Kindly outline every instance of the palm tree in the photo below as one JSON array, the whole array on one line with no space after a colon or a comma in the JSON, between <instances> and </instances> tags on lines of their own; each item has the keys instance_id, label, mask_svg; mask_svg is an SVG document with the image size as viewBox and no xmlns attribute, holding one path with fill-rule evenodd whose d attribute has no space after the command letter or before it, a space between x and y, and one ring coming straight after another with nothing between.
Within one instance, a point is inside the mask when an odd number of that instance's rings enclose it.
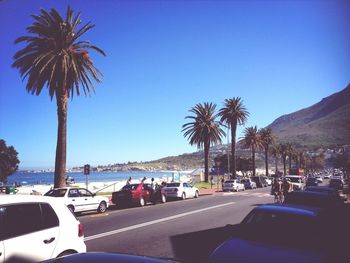
<instances>
[{"instance_id":1,"label":"palm tree","mask_svg":"<svg viewBox=\"0 0 350 263\"><path fill-rule=\"evenodd\" d=\"M258 132L257 126L253 126L255 127L249 127L244 130L244 140L246 147L252 148L251 149L252 153L253 171L253 175L254 177L256 173L255 162L255 155L256 149L260 148L262 145L260 136Z\"/></svg>"},{"instance_id":2,"label":"palm tree","mask_svg":"<svg viewBox=\"0 0 350 263\"><path fill-rule=\"evenodd\" d=\"M289 164L289 174L291 171L292 161L295 151L295 149L292 143L288 143L286 144L287 148L287 152Z\"/></svg>"},{"instance_id":3,"label":"palm tree","mask_svg":"<svg viewBox=\"0 0 350 263\"><path fill-rule=\"evenodd\" d=\"M280 152L282 159L283 165L284 177L286 174L286 160L288 155L288 151L287 144L283 143L282 142L279 146Z\"/></svg>"},{"instance_id":4,"label":"palm tree","mask_svg":"<svg viewBox=\"0 0 350 263\"><path fill-rule=\"evenodd\" d=\"M268 176L268 159L269 147L274 141L274 137L271 129L269 128L263 128L259 130L259 134L261 139L262 145L264 149L265 157L265 175Z\"/></svg>"},{"instance_id":5,"label":"palm tree","mask_svg":"<svg viewBox=\"0 0 350 263\"><path fill-rule=\"evenodd\" d=\"M237 125L243 125L246 121L249 115L249 113L243 104L243 102L240 97L236 97L225 100L224 106L219 112L219 116L221 117L220 121L227 124L231 131L231 149L232 157L231 161L232 177L234 177L236 173L236 157L235 153L236 145L236 135Z\"/></svg>"},{"instance_id":6,"label":"palm tree","mask_svg":"<svg viewBox=\"0 0 350 263\"><path fill-rule=\"evenodd\" d=\"M17 52L14 56L13 68L18 68L23 79L27 79L26 90L32 94L39 95L45 85L48 89L51 100L56 97L58 120L58 132L55 165L55 172L54 187L61 187L65 185L66 160L67 113L68 99L73 97L74 93L79 96L81 88L85 95L95 90L91 80L91 76L95 81L99 82L102 75L99 70L95 67L89 56L89 50L94 50L105 56L104 52L96 46L91 45L89 41L80 39L85 33L94 27L90 22L80 27L80 12L74 16L70 7L68 6L65 19L53 8L48 12L42 9L39 15L32 15L35 22L26 28L27 32L32 35L20 37L14 43L26 43L25 47Z\"/></svg>"},{"instance_id":7,"label":"palm tree","mask_svg":"<svg viewBox=\"0 0 350 263\"><path fill-rule=\"evenodd\" d=\"M205 182L208 182L209 172L209 154L210 146L216 144L221 143L221 137L225 136L225 132L220 128L220 122L216 121L217 114L215 114L216 104L210 103L205 103L203 104L199 103L189 110L195 116L186 116L185 119L191 119L192 121L183 125L182 128L182 132L184 132L184 137L188 137L190 145L197 145L198 148L204 148L205 162Z\"/></svg>"},{"instance_id":8,"label":"palm tree","mask_svg":"<svg viewBox=\"0 0 350 263\"><path fill-rule=\"evenodd\" d=\"M273 147L271 149L271 155L274 157L275 161L275 173L277 176L278 170L278 160L280 157L280 150L279 145L273 145Z\"/></svg>"}]
</instances>

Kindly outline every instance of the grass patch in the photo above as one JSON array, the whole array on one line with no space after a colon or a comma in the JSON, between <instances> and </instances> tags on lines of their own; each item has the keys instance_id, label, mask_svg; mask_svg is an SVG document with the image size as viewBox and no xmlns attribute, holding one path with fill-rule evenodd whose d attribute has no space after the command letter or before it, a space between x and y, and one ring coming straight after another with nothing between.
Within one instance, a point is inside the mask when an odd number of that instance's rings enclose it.
<instances>
[{"instance_id":1,"label":"grass patch","mask_svg":"<svg viewBox=\"0 0 350 263\"><path fill-rule=\"evenodd\" d=\"M203 188L205 188L210 189L211 187L210 183L208 182L197 182L199 183L194 183L194 186L198 188L198 189Z\"/></svg>"}]
</instances>

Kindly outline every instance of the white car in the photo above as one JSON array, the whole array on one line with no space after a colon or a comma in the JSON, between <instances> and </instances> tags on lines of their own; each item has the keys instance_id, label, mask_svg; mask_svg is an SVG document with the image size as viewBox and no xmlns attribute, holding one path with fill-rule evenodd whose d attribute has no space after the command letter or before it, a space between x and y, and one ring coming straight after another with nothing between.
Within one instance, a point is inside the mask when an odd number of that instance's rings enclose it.
<instances>
[{"instance_id":1,"label":"white car","mask_svg":"<svg viewBox=\"0 0 350 263\"><path fill-rule=\"evenodd\" d=\"M77 212L90 211L94 210L100 213L104 213L109 206L109 198L102 196L97 196L84 188L70 187L66 187L64 188L56 188L52 189L45 194L45 196L56 197L54 198L62 199L64 204L73 212Z\"/></svg>"},{"instance_id":2,"label":"white car","mask_svg":"<svg viewBox=\"0 0 350 263\"><path fill-rule=\"evenodd\" d=\"M238 179L230 179L232 180L228 180L223 183L222 188L223 191L234 191L238 192L240 190L244 191L245 189L245 187L243 183Z\"/></svg>"},{"instance_id":3,"label":"white car","mask_svg":"<svg viewBox=\"0 0 350 263\"><path fill-rule=\"evenodd\" d=\"M183 200L187 198L198 198L199 194L199 190L195 187L188 183L184 182L175 182L171 183L167 183L165 187L163 189L164 195L165 193L166 198L179 198Z\"/></svg>"},{"instance_id":4,"label":"white car","mask_svg":"<svg viewBox=\"0 0 350 263\"><path fill-rule=\"evenodd\" d=\"M44 196L22 195L8 195L0 197L0 262L37 262L70 254L86 252L86 246L84 242L84 237L83 226L67 208L66 206L54 199Z\"/></svg>"},{"instance_id":5,"label":"white car","mask_svg":"<svg viewBox=\"0 0 350 263\"><path fill-rule=\"evenodd\" d=\"M268 185L269 186L271 186L272 182L272 179L266 176L262 177L264 178Z\"/></svg>"},{"instance_id":6,"label":"white car","mask_svg":"<svg viewBox=\"0 0 350 263\"><path fill-rule=\"evenodd\" d=\"M323 180L321 176L316 176L316 181L317 179L318 183L323 183Z\"/></svg>"}]
</instances>

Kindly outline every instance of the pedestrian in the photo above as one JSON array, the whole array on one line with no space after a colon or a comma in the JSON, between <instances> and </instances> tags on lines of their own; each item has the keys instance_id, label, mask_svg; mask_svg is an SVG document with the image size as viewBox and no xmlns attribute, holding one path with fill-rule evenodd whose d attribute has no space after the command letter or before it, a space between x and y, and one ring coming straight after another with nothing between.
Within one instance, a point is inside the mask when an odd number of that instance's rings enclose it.
<instances>
[{"instance_id":1,"label":"pedestrian","mask_svg":"<svg viewBox=\"0 0 350 263\"><path fill-rule=\"evenodd\" d=\"M154 178L152 178L151 181L151 187L154 191L156 188L156 183L154 182Z\"/></svg>"},{"instance_id":2,"label":"pedestrian","mask_svg":"<svg viewBox=\"0 0 350 263\"><path fill-rule=\"evenodd\" d=\"M223 188L224 182L224 178L222 175L220 179L221 185L222 190Z\"/></svg>"},{"instance_id":3,"label":"pedestrian","mask_svg":"<svg viewBox=\"0 0 350 263\"><path fill-rule=\"evenodd\" d=\"M213 183L213 175L211 175L210 180L211 189L212 189Z\"/></svg>"},{"instance_id":4,"label":"pedestrian","mask_svg":"<svg viewBox=\"0 0 350 263\"><path fill-rule=\"evenodd\" d=\"M141 181L141 183L144 183L146 179L146 177L144 177Z\"/></svg>"},{"instance_id":5,"label":"pedestrian","mask_svg":"<svg viewBox=\"0 0 350 263\"><path fill-rule=\"evenodd\" d=\"M132 178L130 177L129 177L126 183L128 185L132 184L131 183Z\"/></svg>"}]
</instances>

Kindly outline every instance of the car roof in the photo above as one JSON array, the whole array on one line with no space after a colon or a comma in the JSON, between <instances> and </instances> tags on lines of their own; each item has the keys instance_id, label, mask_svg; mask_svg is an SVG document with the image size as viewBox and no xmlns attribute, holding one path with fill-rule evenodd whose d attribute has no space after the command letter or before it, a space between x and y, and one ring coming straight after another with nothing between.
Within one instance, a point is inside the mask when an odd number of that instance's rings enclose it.
<instances>
[{"instance_id":1,"label":"car roof","mask_svg":"<svg viewBox=\"0 0 350 263\"><path fill-rule=\"evenodd\" d=\"M266 205L262 205L255 208L254 211L270 212L275 213L281 213L299 215L313 217L317 216L320 210L319 208L306 206L298 205L285 204L281 205L277 204L268 204Z\"/></svg>"},{"instance_id":2,"label":"car roof","mask_svg":"<svg viewBox=\"0 0 350 263\"><path fill-rule=\"evenodd\" d=\"M333 192L337 191L337 190L331 187L323 186L309 186L304 189L311 190L321 190L327 192L325 191Z\"/></svg>"},{"instance_id":3,"label":"car roof","mask_svg":"<svg viewBox=\"0 0 350 263\"><path fill-rule=\"evenodd\" d=\"M54 202L58 202L57 200L51 197L46 196L30 195L1 195L0 198L0 205L9 204L24 203L43 202L50 203Z\"/></svg>"}]
</instances>

